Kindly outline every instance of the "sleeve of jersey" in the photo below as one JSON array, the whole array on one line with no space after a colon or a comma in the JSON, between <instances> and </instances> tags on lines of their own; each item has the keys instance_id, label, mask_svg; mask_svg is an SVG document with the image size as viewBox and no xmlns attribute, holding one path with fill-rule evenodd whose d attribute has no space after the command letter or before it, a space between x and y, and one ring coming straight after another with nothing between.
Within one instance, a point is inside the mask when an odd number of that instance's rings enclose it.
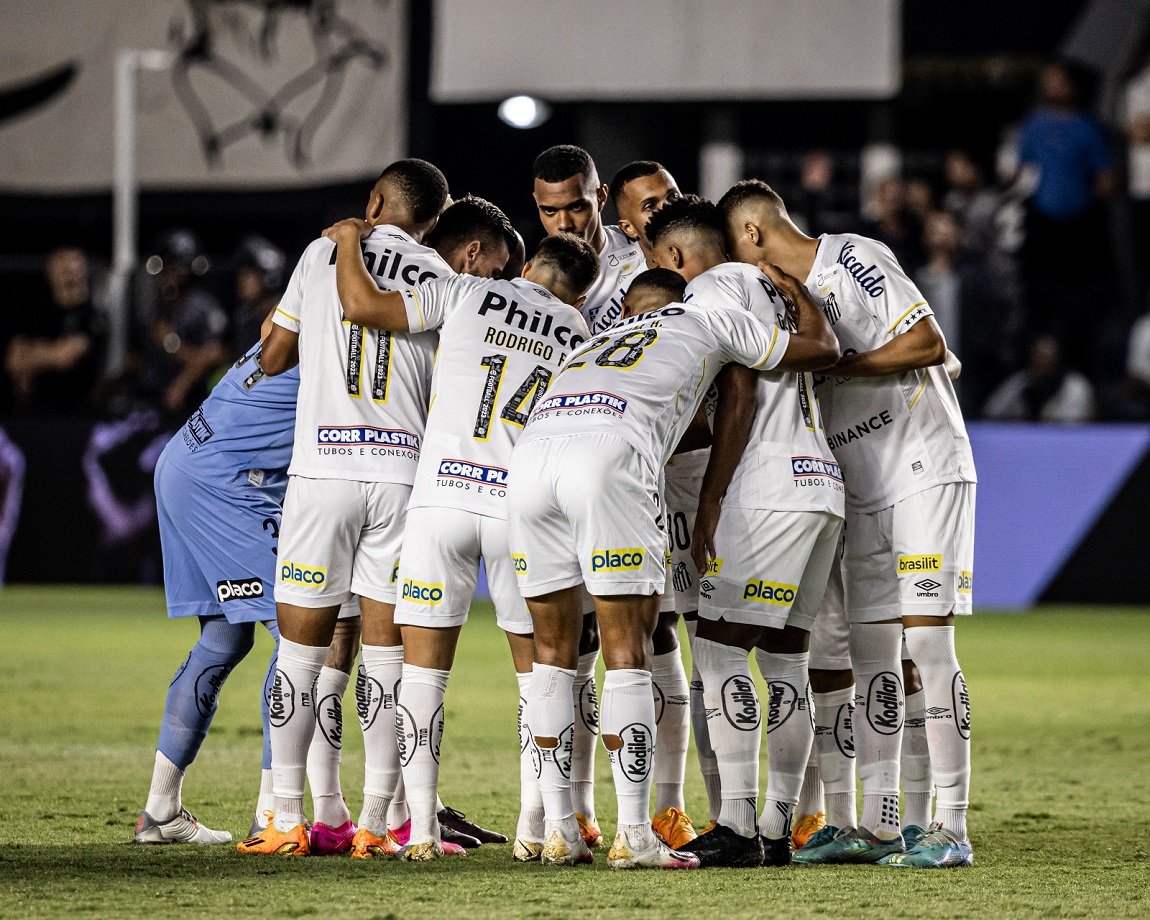
<instances>
[{"instance_id":1,"label":"sleeve of jersey","mask_svg":"<svg viewBox=\"0 0 1150 920\"><path fill-rule=\"evenodd\" d=\"M889 335L898 335L906 332L924 317L933 315L933 311L920 291L903 270L889 249L881 245L872 245L869 252L859 256L869 262L872 258L878 271L883 277L878 284L872 285L865 300L871 300L880 321ZM872 294L876 287L882 287L878 297Z\"/></svg>"},{"instance_id":2,"label":"sleeve of jersey","mask_svg":"<svg viewBox=\"0 0 1150 920\"><path fill-rule=\"evenodd\" d=\"M438 328L443 325L447 315L452 283L457 279L453 278L434 279L403 291L402 295L407 315L409 329L412 333Z\"/></svg>"},{"instance_id":3,"label":"sleeve of jersey","mask_svg":"<svg viewBox=\"0 0 1150 920\"><path fill-rule=\"evenodd\" d=\"M297 334L301 330L304 300L303 292L306 267L317 241L302 254L293 271L283 295L273 315L273 322Z\"/></svg>"},{"instance_id":4,"label":"sleeve of jersey","mask_svg":"<svg viewBox=\"0 0 1150 920\"><path fill-rule=\"evenodd\" d=\"M781 361L789 345L790 333L773 323L765 324L749 312L733 311L716 311L713 317L723 330L728 359L758 370L773 370Z\"/></svg>"}]
</instances>

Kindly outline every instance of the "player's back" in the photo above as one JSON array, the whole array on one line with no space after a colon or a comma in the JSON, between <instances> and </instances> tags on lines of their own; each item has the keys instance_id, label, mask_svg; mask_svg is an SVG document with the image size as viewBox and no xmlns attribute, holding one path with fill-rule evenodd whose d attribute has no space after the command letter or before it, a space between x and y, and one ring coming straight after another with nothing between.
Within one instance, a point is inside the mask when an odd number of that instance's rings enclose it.
<instances>
[{"instance_id":1,"label":"player's back","mask_svg":"<svg viewBox=\"0 0 1150 920\"><path fill-rule=\"evenodd\" d=\"M748 442L723 502L729 506L777 510L823 510L842 514L844 489L841 474L827 443L810 373L768 371L760 373L756 385L756 407ZM782 295L756 266L731 262L716 266L695 277L688 285L685 300L714 308L724 307L748 311L766 325L790 332L795 328Z\"/></svg>"},{"instance_id":2,"label":"player's back","mask_svg":"<svg viewBox=\"0 0 1150 920\"><path fill-rule=\"evenodd\" d=\"M936 484L953 481L976 481L972 453L952 382L941 365L891 375L864 378L820 377L819 389L829 444L844 469L848 500L859 510L875 510ZM933 313L929 305L884 244L853 234L823 235L806 286L822 306L846 355L876 350Z\"/></svg>"},{"instance_id":3,"label":"player's back","mask_svg":"<svg viewBox=\"0 0 1150 920\"><path fill-rule=\"evenodd\" d=\"M224 488L240 473L260 479L256 486L276 476L283 477L291 460L300 376L298 367L276 377L265 377L258 364L261 343L256 343L223 376L205 400L169 442L163 453L165 459L193 472L198 480Z\"/></svg>"},{"instance_id":4,"label":"player's back","mask_svg":"<svg viewBox=\"0 0 1150 920\"><path fill-rule=\"evenodd\" d=\"M685 304L670 304L660 309L625 319L609 330L593 337L572 355L532 413L520 442L585 433L611 434L625 439L657 470L665 464L723 364L731 361L772 368L785 347L786 332L771 331L747 313Z\"/></svg>"},{"instance_id":5,"label":"player's back","mask_svg":"<svg viewBox=\"0 0 1150 920\"><path fill-rule=\"evenodd\" d=\"M301 257L276 314L276 323L298 330L301 378L294 453L289 473L305 477L410 483L414 476L425 424L436 341L435 333L408 335L373 330L345 321L336 288L335 245L323 238L312 243ZM452 274L452 270L434 250L416 243L406 232L389 225L377 226L362 244L365 265L380 289L395 290Z\"/></svg>"},{"instance_id":6,"label":"player's back","mask_svg":"<svg viewBox=\"0 0 1150 920\"><path fill-rule=\"evenodd\" d=\"M411 507L430 505L460 508L505 518L507 468L511 452L531 412L569 353L588 338L586 326L577 310L526 279L490 280L460 275L419 290L422 309L442 318L423 452L411 500Z\"/></svg>"}]
</instances>

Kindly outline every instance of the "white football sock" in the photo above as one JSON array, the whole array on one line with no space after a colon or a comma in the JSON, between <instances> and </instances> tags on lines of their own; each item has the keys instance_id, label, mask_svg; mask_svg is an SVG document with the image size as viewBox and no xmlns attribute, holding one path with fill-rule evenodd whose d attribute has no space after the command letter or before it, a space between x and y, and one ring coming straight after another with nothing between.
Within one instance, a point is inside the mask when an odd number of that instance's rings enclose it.
<instances>
[{"instance_id":1,"label":"white football sock","mask_svg":"<svg viewBox=\"0 0 1150 920\"><path fill-rule=\"evenodd\" d=\"M535 662L527 700L527 716L530 733L540 751L540 767L539 784L547 821L561 821L572 816L574 811L571 793L571 768L573 723L579 720L574 708L572 692L576 677L575 671L542 664ZM557 739L554 747L539 746L539 738Z\"/></svg>"},{"instance_id":2,"label":"white football sock","mask_svg":"<svg viewBox=\"0 0 1150 920\"><path fill-rule=\"evenodd\" d=\"M396 700L399 692L403 666L403 646L376 646L362 645L363 679L362 687L357 687L357 707L364 738L365 760L364 799L358 825L376 835L383 836L387 833L387 814L400 774L400 765L396 731Z\"/></svg>"},{"instance_id":3,"label":"white football sock","mask_svg":"<svg viewBox=\"0 0 1150 920\"><path fill-rule=\"evenodd\" d=\"M690 730L689 689L679 647L665 654L652 656L651 680L655 692L657 745L654 757L653 777L655 789L655 813L673 807L681 811L685 809L683 789Z\"/></svg>"},{"instance_id":4,"label":"white football sock","mask_svg":"<svg viewBox=\"0 0 1150 920\"><path fill-rule=\"evenodd\" d=\"M176 816L182 805L181 794L184 771L178 767L161 752L157 750L155 755L153 775L149 792L144 810L157 822L163 823Z\"/></svg>"},{"instance_id":5,"label":"white football sock","mask_svg":"<svg viewBox=\"0 0 1150 920\"><path fill-rule=\"evenodd\" d=\"M397 779L395 793L388 810L387 817L388 828L397 829L410 820L410 812L408 808L405 789L401 772Z\"/></svg>"},{"instance_id":6,"label":"white football sock","mask_svg":"<svg viewBox=\"0 0 1150 920\"><path fill-rule=\"evenodd\" d=\"M396 718L396 733L399 745L400 762L411 815L410 843L421 843L440 838L440 830L437 818L437 789L444 718L444 698L450 672L404 664Z\"/></svg>"},{"instance_id":7,"label":"white football sock","mask_svg":"<svg viewBox=\"0 0 1150 920\"><path fill-rule=\"evenodd\" d=\"M589 820L595 820L594 785L596 742L599 731L599 707L595 684L595 671L599 653L596 651L579 656L573 688L573 701L575 716L571 759L570 786L574 810Z\"/></svg>"},{"instance_id":8,"label":"white football sock","mask_svg":"<svg viewBox=\"0 0 1150 920\"><path fill-rule=\"evenodd\" d=\"M601 732L611 765L618 805L618 825L644 826L650 823L650 798L655 740L655 710L650 672L637 669L606 670L603 686L603 700L601 710ZM612 749L609 744L622 744Z\"/></svg>"},{"instance_id":9,"label":"white football sock","mask_svg":"<svg viewBox=\"0 0 1150 920\"><path fill-rule=\"evenodd\" d=\"M313 821L338 828L351 817L343 798L340 780L343 720L342 702L350 677L340 670L324 666L321 670L316 683L317 717L315 729L308 753L306 768L308 782L313 800Z\"/></svg>"},{"instance_id":10,"label":"white football sock","mask_svg":"<svg viewBox=\"0 0 1150 920\"><path fill-rule=\"evenodd\" d=\"M328 650L326 646L318 647L297 644L281 636L276 671L269 693L269 715L271 727L273 790L275 798L275 827L282 832L304 823L303 802L306 758L315 727L314 687Z\"/></svg>"},{"instance_id":11,"label":"white football sock","mask_svg":"<svg viewBox=\"0 0 1150 920\"><path fill-rule=\"evenodd\" d=\"M722 799L718 822L729 827L744 837L756 834L756 809L759 775L759 756L761 740L761 715L758 696L750 673L747 650L696 637L693 653L703 681L711 743L717 756L722 788Z\"/></svg>"},{"instance_id":12,"label":"white football sock","mask_svg":"<svg viewBox=\"0 0 1150 920\"><path fill-rule=\"evenodd\" d=\"M966 840L970 779L970 711L968 691L955 651L953 626L910 627L906 632L907 646L921 676L928 713L926 731L936 796L934 820Z\"/></svg>"},{"instance_id":13,"label":"white football sock","mask_svg":"<svg viewBox=\"0 0 1150 920\"><path fill-rule=\"evenodd\" d=\"M711 745L704 698L704 685L695 659L694 646L698 620L684 620L685 627L692 652L692 670L689 689L690 699L689 707L692 730L694 734L697 756L704 787L708 801L709 821L716 822L721 806L721 784L717 760Z\"/></svg>"},{"instance_id":14,"label":"white football sock","mask_svg":"<svg viewBox=\"0 0 1150 920\"><path fill-rule=\"evenodd\" d=\"M931 823L931 805L932 783L929 751L925 725L925 694L923 690L906 695L906 715L901 756L901 781L903 796L902 825L914 825L925 828Z\"/></svg>"},{"instance_id":15,"label":"white football sock","mask_svg":"<svg viewBox=\"0 0 1150 920\"><path fill-rule=\"evenodd\" d=\"M900 832L898 813L899 771L904 714L904 699L901 675L902 625L897 624L854 623L850 630L850 652L856 683L854 731L858 774L863 790L863 810L860 825L882 840L893 840Z\"/></svg>"},{"instance_id":16,"label":"white football sock","mask_svg":"<svg viewBox=\"0 0 1150 920\"><path fill-rule=\"evenodd\" d=\"M853 730L852 726L854 710L853 704L854 688L850 687L825 693L812 693L816 723L814 746L826 803L826 820L829 825L839 828L852 828L856 826L857 816Z\"/></svg>"},{"instance_id":17,"label":"white football sock","mask_svg":"<svg viewBox=\"0 0 1150 920\"><path fill-rule=\"evenodd\" d=\"M821 779L818 767L817 755L812 743L812 749L804 775L796 811L798 815L813 815L821 813L825 815L826 807Z\"/></svg>"},{"instance_id":18,"label":"white football sock","mask_svg":"<svg viewBox=\"0 0 1150 920\"><path fill-rule=\"evenodd\" d=\"M774 653L756 648L755 656L761 673L768 686L769 697L767 705L767 740L768 763L766 793L758 830L764 837L776 840L789 835L793 813L798 800L812 746L814 731L808 694L808 653Z\"/></svg>"},{"instance_id":19,"label":"white football sock","mask_svg":"<svg viewBox=\"0 0 1150 920\"><path fill-rule=\"evenodd\" d=\"M516 833L518 839L538 841L543 840L544 824L544 811L537 766L538 753L528 728L526 711L527 707L526 701L532 677L531 672L516 674L519 691L518 724L520 749L520 808Z\"/></svg>"},{"instance_id":20,"label":"white football sock","mask_svg":"<svg viewBox=\"0 0 1150 920\"><path fill-rule=\"evenodd\" d=\"M254 819L255 824L262 828L266 826L268 820L264 812L274 811L275 803L272 782L272 772L270 768L261 770L261 778Z\"/></svg>"}]
</instances>

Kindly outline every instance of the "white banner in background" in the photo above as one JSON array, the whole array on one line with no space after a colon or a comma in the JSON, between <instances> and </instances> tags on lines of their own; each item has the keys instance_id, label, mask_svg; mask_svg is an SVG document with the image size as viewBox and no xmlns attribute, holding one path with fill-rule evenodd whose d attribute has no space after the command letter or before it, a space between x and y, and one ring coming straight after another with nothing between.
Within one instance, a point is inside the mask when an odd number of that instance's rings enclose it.
<instances>
[{"instance_id":1,"label":"white banner in background","mask_svg":"<svg viewBox=\"0 0 1150 920\"><path fill-rule=\"evenodd\" d=\"M403 153L406 137L404 97L406 62L406 0L8 0L0 4L0 187L15 191L91 191L109 188L112 179L114 65L118 52L127 49L157 49L173 53L172 65L161 72L140 72L138 84L138 173L143 187L159 188L276 186L299 183L317 184L372 176Z\"/></svg>"}]
</instances>

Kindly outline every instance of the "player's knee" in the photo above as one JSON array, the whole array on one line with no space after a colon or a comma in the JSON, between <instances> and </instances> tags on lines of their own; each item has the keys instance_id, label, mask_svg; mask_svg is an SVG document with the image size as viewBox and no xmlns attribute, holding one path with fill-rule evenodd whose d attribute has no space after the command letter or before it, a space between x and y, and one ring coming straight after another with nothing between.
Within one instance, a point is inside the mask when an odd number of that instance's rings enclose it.
<instances>
[{"instance_id":1,"label":"player's knee","mask_svg":"<svg viewBox=\"0 0 1150 920\"><path fill-rule=\"evenodd\" d=\"M233 667L241 661L251 650L254 644L254 623L231 624L222 618L205 618L201 623L201 635L197 645L204 654L220 663Z\"/></svg>"},{"instance_id":2,"label":"player's knee","mask_svg":"<svg viewBox=\"0 0 1150 920\"><path fill-rule=\"evenodd\" d=\"M579 656L585 655L600 650L600 635L597 620L595 614L588 614L584 616L579 642Z\"/></svg>"},{"instance_id":3,"label":"player's knee","mask_svg":"<svg viewBox=\"0 0 1150 920\"><path fill-rule=\"evenodd\" d=\"M672 613L661 613L652 636L653 653L658 656L675 651L679 645L677 631L678 614Z\"/></svg>"}]
</instances>

